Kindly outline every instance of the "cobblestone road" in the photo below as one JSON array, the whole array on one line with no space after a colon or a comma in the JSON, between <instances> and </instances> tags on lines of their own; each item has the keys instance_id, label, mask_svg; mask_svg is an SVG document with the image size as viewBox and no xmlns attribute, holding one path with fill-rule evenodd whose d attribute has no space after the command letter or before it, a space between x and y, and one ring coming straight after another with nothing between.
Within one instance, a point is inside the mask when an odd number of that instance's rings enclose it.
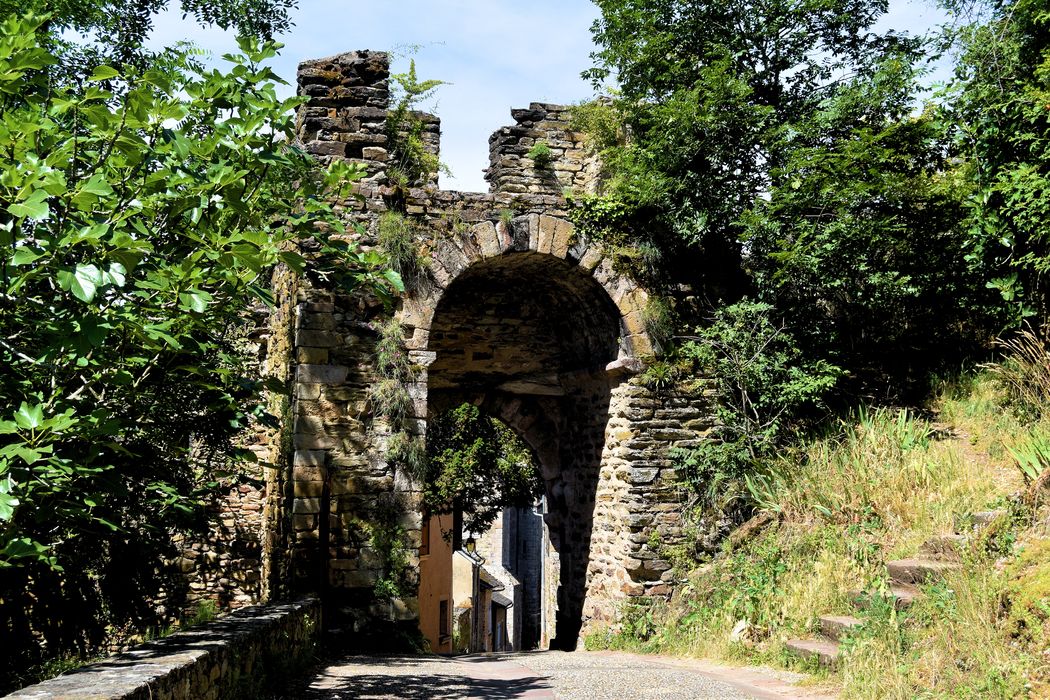
<instances>
[{"instance_id":1,"label":"cobblestone road","mask_svg":"<svg viewBox=\"0 0 1050 700\"><path fill-rule=\"evenodd\" d=\"M296 697L306 700L363 699L482 699L637 700L725 700L805 698L811 700L829 697L814 690L793 685L801 676L763 669L742 669L718 666L696 661L603 652L529 652L514 654L468 656L451 658L403 656L372 657L350 656L321 670Z\"/></svg>"}]
</instances>

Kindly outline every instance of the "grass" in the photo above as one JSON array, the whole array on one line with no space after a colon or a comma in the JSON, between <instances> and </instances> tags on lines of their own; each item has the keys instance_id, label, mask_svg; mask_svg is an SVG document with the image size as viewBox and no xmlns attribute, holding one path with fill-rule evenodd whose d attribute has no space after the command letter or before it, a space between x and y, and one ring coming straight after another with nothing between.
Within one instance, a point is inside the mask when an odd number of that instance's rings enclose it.
<instances>
[{"instance_id":1,"label":"grass","mask_svg":"<svg viewBox=\"0 0 1050 700\"><path fill-rule=\"evenodd\" d=\"M407 288L415 290L426 282L426 261L420 253L420 242L425 236L424 232L411 220L399 212L389 211L380 216L377 223L377 241L379 249L386 255L392 268L400 275Z\"/></svg>"},{"instance_id":2,"label":"grass","mask_svg":"<svg viewBox=\"0 0 1050 700\"><path fill-rule=\"evenodd\" d=\"M821 614L854 614L850 592L861 588L876 594L887 587L884 561L914 555L929 537L950 533L973 512L1003 507L1010 513L968 544L960 569L941 582L926 586L921 600L904 612L874 594L862 629L843 645L843 661L835 672L821 672L849 698L983 698L1050 697L1050 545L1043 539L1047 508L1042 498L1043 485L1023 474L1013 454L1050 434L1050 423L1029 405L1022 412L1008 409L1013 391L994 371L946 383L932 407L933 420L900 410L878 409L861 412L832 431L769 464L750 483L760 508L776 515L773 524L732 550L728 544L709 561L696 565L671 601L626 608L618 625L590 634L588 648L604 647L707 657L725 661L799 667L784 651L784 640L816 634Z\"/></svg>"}]
</instances>

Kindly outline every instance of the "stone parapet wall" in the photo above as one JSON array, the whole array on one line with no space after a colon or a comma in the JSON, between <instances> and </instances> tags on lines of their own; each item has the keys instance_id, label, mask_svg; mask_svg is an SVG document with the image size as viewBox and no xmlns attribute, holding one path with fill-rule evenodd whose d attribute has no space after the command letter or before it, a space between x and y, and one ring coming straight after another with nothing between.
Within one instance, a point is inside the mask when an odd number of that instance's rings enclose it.
<instances>
[{"instance_id":1,"label":"stone parapet wall","mask_svg":"<svg viewBox=\"0 0 1050 700\"><path fill-rule=\"evenodd\" d=\"M541 103L531 103L528 109L513 109L510 114L518 124L501 128L489 138L490 164L485 176L494 193L523 193L560 195L567 189L575 193L593 193L597 187L600 171L600 163L588 147L586 134L573 129L571 109L565 106ZM533 149L541 144L546 145L550 155L548 162L538 161L532 157Z\"/></svg>"},{"instance_id":2,"label":"stone parapet wall","mask_svg":"<svg viewBox=\"0 0 1050 700\"><path fill-rule=\"evenodd\" d=\"M317 599L309 598L292 603L246 608L221 619L141 645L121 654L36 685L24 688L6 697L20 700L209 700L263 697L286 682L290 675L310 664L320 629L320 604Z\"/></svg>"}]
</instances>

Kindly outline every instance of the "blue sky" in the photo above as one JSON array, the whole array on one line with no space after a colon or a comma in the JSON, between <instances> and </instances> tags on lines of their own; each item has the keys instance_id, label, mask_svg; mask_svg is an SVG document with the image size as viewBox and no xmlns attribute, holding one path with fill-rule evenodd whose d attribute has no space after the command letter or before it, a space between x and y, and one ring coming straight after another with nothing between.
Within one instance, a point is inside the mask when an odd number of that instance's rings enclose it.
<instances>
[{"instance_id":1,"label":"blue sky","mask_svg":"<svg viewBox=\"0 0 1050 700\"><path fill-rule=\"evenodd\" d=\"M537 102L573 103L593 96L591 86L579 76L590 64L591 43L589 29L598 14L597 6L585 0L532 0L528 2L497 0L397 0L387 3L349 2L345 0L301 0L293 16L294 28L281 39L286 45L273 69L292 84L298 62L357 49L387 50L402 56L394 65L395 73L405 70L412 45L419 47L414 53L419 77L447 80L428 109L442 118L442 159L452 169L452 176L441 176L442 188L485 192L482 170L488 165L488 134L512 122L508 110ZM150 42L157 47L188 38L218 56L235 48L233 36L216 29L203 30L176 11L168 11L159 18ZM922 31L944 20L931 3L891 0L889 13L879 25L914 32Z\"/></svg>"}]
</instances>

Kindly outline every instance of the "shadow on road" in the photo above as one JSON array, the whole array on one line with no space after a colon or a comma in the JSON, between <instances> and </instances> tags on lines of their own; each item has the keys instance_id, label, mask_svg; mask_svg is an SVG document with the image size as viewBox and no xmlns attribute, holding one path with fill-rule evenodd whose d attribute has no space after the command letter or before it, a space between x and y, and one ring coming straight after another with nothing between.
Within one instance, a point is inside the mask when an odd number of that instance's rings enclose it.
<instances>
[{"instance_id":1,"label":"shadow on road","mask_svg":"<svg viewBox=\"0 0 1050 700\"><path fill-rule=\"evenodd\" d=\"M403 656L373 657L345 657L336 665L323 670L294 689L287 690L280 700L331 700L352 698L366 700L392 699L423 700L458 700L469 698L504 700L527 697L537 698L553 697L552 685L546 677L527 674L524 668L515 664L511 667L497 657L461 657L455 660L439 657Z\"/></svg>"}]
</instances>

